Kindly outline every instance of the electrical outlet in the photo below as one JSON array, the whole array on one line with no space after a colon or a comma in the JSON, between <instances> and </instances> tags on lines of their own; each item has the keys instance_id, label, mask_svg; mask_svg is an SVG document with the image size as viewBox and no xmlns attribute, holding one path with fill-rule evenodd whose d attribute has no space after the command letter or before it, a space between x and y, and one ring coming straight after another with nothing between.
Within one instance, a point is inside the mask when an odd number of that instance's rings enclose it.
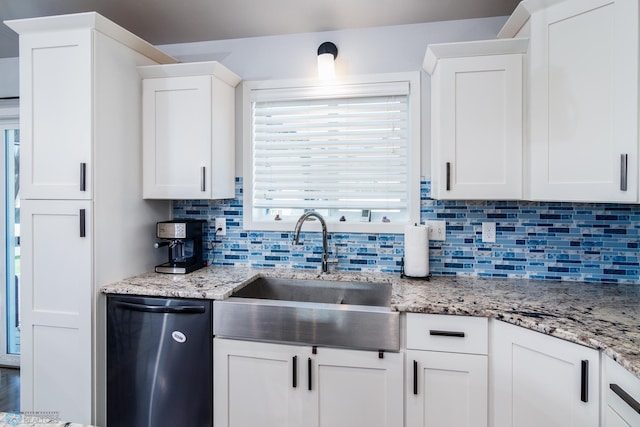
<instances>
[{"instance_id":1,"label":"electrical outlet","mask_svg":"<svg viewBox=\"0 0 640 427\"><path fill-rule=\"evenodd\" d=\"M489 243L491 243L496 242L496 223L492 222L483 222L482 225L482 242Z\"/></svg>"},{"instance_id":2,"label":"electrical outlet","mask_svg":"<svg viewBox=\"0 0 640 427\"><path fill-rule=\"evenodd\" d=\"M215 230L220 230L216 232L216 236L225 236L226 234L226 218L222 217L218 217L214 219L214 224Z\"/></svg>"},{"instance_id":3,"label":"electrical outlet","mask_svg":"<svg viewBox=\"0 0 640 427\"><path fill-rule=\"evenodd\" d=\"M429 240L438 241L446 241L446 221L442 220L429 220L425 222L429 229Z\"/></svg>"}]
</instances>

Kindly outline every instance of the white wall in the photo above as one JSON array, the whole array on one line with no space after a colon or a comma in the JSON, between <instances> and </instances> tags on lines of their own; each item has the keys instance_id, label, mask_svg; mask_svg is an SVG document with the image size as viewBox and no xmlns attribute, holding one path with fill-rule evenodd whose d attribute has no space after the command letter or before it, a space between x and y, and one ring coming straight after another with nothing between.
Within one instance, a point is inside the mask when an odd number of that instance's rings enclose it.
<instances>
[{"instance_id":1,"label":"white wall","mask_svg":"<svg viewBox=\"0 0 640 427\"><path fill-rule=\"evenodd\" d=\"M19 82L18 78L19 72L18 58L0 58L0 98L19 96Z\"/></svg>"},{"instance_id":2,"label":"white wall","mask_svg":"<svg viewBox=\"0 0 640 427\"><path fill-rule=\"evenodd\" d=\"M421 71L427 44L488 39L494 39L508 17L489 18L336 31L215 41L165 45L158 47L182 62L219 61L245 80L264 80L294 78L315 78L317 74L316 57L317 48L323 41L333 41L337 46L339 51L336 63L336 75L341 76L412 71ZM430 145L430 76L422 71L422 176L430 177L428 156ZM236 91L236 176L242 175L241 149L242 145L241 88Z\"/></svg>"}]
</instances>

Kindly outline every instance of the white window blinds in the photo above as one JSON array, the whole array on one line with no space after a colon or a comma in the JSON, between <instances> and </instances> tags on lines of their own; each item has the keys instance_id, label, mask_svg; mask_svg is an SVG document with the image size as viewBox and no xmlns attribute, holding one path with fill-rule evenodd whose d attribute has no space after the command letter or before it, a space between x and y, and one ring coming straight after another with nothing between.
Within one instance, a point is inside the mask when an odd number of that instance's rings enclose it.
<instances>
[{"instance_id":1,"label":"white window blinds","mask_svg":"<svg viewBox=\"0 0 640 427\"><path fill-rule=\"evenodd\" d=\"M252 102L253 159L253 208L365 209L407 209L409 197L409 108L408 104L409 86L406 82L385 84L376 86L375 94L370 89L366 95L345 92L339 96L321 96L314 94L291 99L286 91L261 92Z\"/></svg>"}]
</instances>

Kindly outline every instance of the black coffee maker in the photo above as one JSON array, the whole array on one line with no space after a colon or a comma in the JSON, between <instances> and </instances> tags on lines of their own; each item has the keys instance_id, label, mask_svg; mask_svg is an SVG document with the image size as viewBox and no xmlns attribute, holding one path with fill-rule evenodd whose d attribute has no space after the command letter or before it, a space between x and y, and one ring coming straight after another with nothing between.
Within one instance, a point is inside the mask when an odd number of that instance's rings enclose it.
<instances>
[{"instance_id":1,"label":"black coffee maker","mask_svg":"<svg viewBox=\"0 0 640 427\"><path fill-rule=\"evenodd\" d=\"M162 240L155 244L156 249L168 245L168 262L156 266L155 271L159 273L180 274L185 274L194 271L203 267L207 264L203 257L203 230L206 220L172 220L170 221L158 222L156 227L157 237Z\"/></svg>"}]
</instances>

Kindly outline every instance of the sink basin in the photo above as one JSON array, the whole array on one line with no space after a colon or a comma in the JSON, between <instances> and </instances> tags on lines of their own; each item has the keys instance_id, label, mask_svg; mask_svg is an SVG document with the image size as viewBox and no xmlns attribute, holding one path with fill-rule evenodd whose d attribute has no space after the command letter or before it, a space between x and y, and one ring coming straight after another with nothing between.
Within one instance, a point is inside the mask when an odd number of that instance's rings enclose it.
<instances>
[{"instance_id":1,"label":"sink basin","mask_svg":"<svg viewBox=\"0 0 640 427\"><path fill-rule=\"evenodd\" d=\"M268 278L258 278L236 292L229 299L214 302L214 334L221 337L361 349L399 351L399 313L390 309L392 285L378 283Z\"/></svg>"},{"instance_id":2,"label":"sink basin","mask_svg":"<svg viewBox=\"0 0 640 427\"><path fill-rule=\"evenodd\" d=\"M373 306L386 307L390 306L392 286L378 283L308 280L284 279L272 278L258 278L233 294L235 297L290 301Z\"/></svg>"}]
</instances>

